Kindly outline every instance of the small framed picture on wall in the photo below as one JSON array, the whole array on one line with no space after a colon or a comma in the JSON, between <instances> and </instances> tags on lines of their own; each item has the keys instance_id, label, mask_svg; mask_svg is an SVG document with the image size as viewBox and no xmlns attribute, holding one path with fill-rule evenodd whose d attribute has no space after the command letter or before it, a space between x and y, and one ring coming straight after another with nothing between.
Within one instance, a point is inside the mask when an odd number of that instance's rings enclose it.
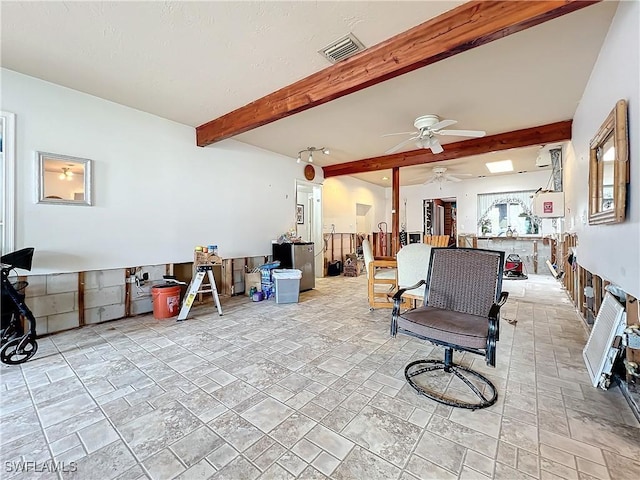
<instances>
[{"instance_id":1,"label":"small framed picture on wall","mask_svg":"<svg viewBox=\"0 0 640 480\"><path fill-rule=\"evenodd\" d=\"M296 216L297 224L304 224L304 205L300 204L296 204Z\"/></svg>"}]
</instances>

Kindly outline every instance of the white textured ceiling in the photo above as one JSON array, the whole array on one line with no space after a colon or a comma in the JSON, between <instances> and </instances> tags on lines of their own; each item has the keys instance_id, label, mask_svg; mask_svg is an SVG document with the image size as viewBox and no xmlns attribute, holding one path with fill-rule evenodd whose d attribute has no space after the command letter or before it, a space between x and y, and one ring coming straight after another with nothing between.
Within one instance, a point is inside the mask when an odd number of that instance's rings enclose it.
<instances>
[{"instance_id":1,"label":"white textured ceiling","mask_svg":"<svg viewBox=\"0 0 640 480\"><path fill-rule=\"evenodd\" d=\"M418 2L340 1L254 2L1 2L2 66L195 127L330 65L316 51L351 31L369 47L464 2L424 1ZM381 155L404 137L380 137L384 133L412 131L415 116L432 113L460 122L452 128L481 129L493 134L572 118L616 7L616 2L603 2L301 113L237 136L237 140L293 157L306 146L328 146L332 156L315 157L319 166ZM401 184L423 183L434 165L401 169ZM455 164L456 169L470 171L483 160L470 158ZM516 170L534 170L535 149L529 149L528 164ZM377 172L358 176L365 180L384 185ZM442 143L464 140L459 137L441 137Z\"/></svg>"}]
</instances>

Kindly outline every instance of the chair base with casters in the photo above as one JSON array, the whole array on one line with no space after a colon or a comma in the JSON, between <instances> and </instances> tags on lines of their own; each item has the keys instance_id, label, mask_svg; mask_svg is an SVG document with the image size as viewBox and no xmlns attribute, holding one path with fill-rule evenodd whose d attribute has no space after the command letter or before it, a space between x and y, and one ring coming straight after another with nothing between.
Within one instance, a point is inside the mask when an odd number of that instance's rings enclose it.
<instances>
[{"instance_id":1,"label":"chair base with casters","mask_svg":"<svg viewBox=\"0 0 640 480\"><path fill-rule=\"evenodd\" d=\"M499 315L501 306L506 302L509 293L501 291L504 252L473 249L452 249L436 248L432 250L427 278L406 289L400 289L394 296L391 326L391 335L395 337L400 332L429 342L444 348L444 360L425 359L412 362L405 368L405 377L410 386L418 393L435 401L449 406L474 410L491 406L497 401L498 391L489 379L468 367L453 362L453 350L485 356L486 365L495 366L496 356L496 343L499 338ZM402 311L405 292L416 288L426 284L423 306Z\"/></svg>"},{"instance_id":2,"label":"chair base with casters","mask_svg":"<svg viewBox=\"0 0 640 480\"><path fill-rule=\"evenodd\" d=\"M434 360L428 359L411 362L405 369L405 377L410 386L419 394L427 397L437 402L450 406L474 410L488 407L494 404L498 397L497 390L491 381L479 373L464 366L453 363L453 348L446 347L444 360ZM464 386L468 387L479 400L474 402L461 400L452 395L447 395L447 388L451 388L451 382L454 378L448 379L443 390L438 392L432 385L428 389L420 383L420 376L437 370L442 370L446 373L460 380Z\"/></svg>"}]
</instances>

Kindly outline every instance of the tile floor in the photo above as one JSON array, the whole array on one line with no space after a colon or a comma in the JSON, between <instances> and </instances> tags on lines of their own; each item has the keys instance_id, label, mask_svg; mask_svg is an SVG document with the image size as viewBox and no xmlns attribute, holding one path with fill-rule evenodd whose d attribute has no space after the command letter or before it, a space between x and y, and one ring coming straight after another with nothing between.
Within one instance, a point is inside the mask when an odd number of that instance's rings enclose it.
<instances>
[{"instance_id":1,"label":"tile floor","mask_svg":"<svg viewBox=\"0 0 640 480\"><path fill-rule=\"evenodd\" d=\"M640 427L617 388L605 392L591 387L580 353L588 335L567 298L554 279L533 276L529 281L506 281L505 289L512 293L502 317L517 320L516 326L503 322L495 370L485 366L482 358L468 354L456 357L492 377L499 390L499 401L488 409L472 412L449 408L415 395L404 382L403 369L410 360L441 353L431 346L407 337L389 338L389 310L368 311L365 278L332 277L319 280L315 290L301 294L299 304L252 303L242 296L223 300L224 316L219 317L210 304L193 310L196 317L180 324L172 320L155 321L150 315L93 326L41 339L37 357L22 366L1 366L1 436L2 478L20 478L17 461L31 462L27 478L152 479L398 479L640 479ZM54 465L65 472L52 473Z\"/></svg>"}]
</instances>

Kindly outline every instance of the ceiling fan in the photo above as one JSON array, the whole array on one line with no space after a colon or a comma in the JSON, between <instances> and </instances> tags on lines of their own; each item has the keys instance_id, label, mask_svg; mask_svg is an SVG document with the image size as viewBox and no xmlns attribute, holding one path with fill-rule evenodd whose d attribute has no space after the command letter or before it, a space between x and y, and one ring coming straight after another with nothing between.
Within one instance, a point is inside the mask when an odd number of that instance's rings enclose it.
<instances>
[{"instance_id":1,"label":"ceiling fan","mask_svg":"<svg viewBox=\"0 0 640 480\"><path fill-rule=\"evenodd\" d=\"M420 148L429 148L435 155L444 151L436 135L445 135L475 137L478 138L486 135L486 131L474 130L442 130L458 122L454 120L442 120L436 115L431 114L418 117L413 124L419 130L415 132L403 132L383 135L383 136L402 135L413 135L412 137L398 144L385 152L387 154L394 153L410 143L415 142L416 146Z\"/></svg>"},{"instance_id":2,"label":"ceiling fan","mask_svg":"<svg viewBox=\"0 0 640 480\"><path fill-rule=\"evenodd\" d=\"M462 181L460 177L470 177L474 175L470 174L464 174L446 173L447 169L446 167L434 167L432 176L428 178L426 182L424 182L425 185L430 183L437 182L441 184L447 181L456 182Z\"/></svg>"}]
</instances>

